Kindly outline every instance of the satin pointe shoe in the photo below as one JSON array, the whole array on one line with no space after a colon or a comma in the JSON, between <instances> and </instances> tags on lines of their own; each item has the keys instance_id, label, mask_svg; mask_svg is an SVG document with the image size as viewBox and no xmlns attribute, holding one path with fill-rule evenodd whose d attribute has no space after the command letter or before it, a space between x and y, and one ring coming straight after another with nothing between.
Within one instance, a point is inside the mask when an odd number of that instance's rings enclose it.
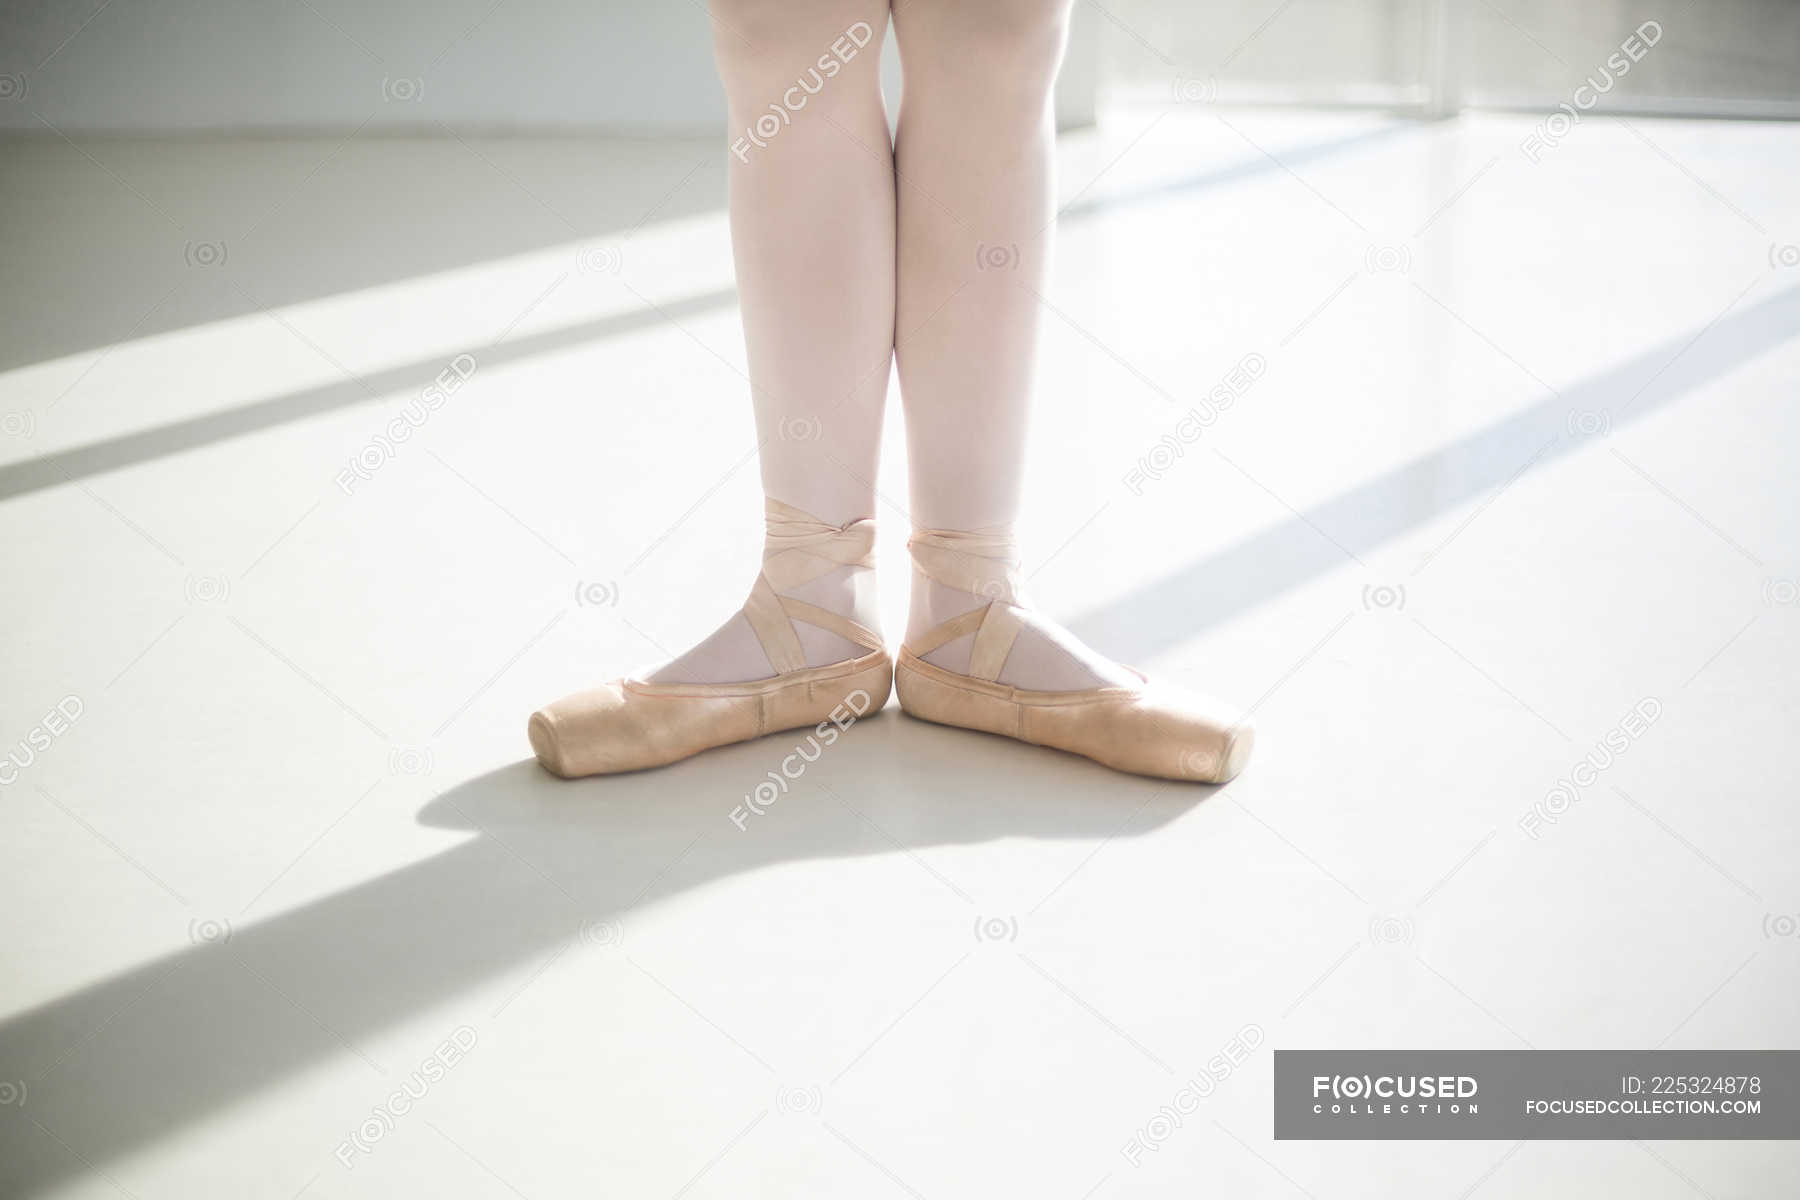
<instances>
[{"instance_id":1,"label":"satin pointe shoe","mask_svg":"<svg viewBox=\"0 0 1800 1200\"><path fill-rule=\"evenodd\" d=\"M767 536L762 570L743 611L777 674L764 679L724 684L658 684L627 677L558 700L529 717L527 736L538 762L563 779L628 771L670 764L705 750L788 729L834 724L840 732L856 719L884 707L892 687L892 662L880 635L844 615L780 594L840 567L873 565L874 523L866 518L838 528L771 498L766 505ZM854 659L808 668L795 626L796 621L827 629L869 651Z\"/></svg>"},{"instance_id":2,"label":"satin pointe shoe","mask_svg":"<svg viewBox=\"0 0 1800 1200\"><path fill-rule=\"evenodd\" d=\"M1085 756L1120 771L1173 780L1223 784L1245 767L1254 745L1254 729L1226 705L1175 686L1153 683L1130 667L1138 683L1059 692L1023 689L997 682L1029 609L1024 603L1016 543L1007 534L982 531L918 530L908 544L917 570L937 583L987 599L988 603L942 623L903 645L895 669L895 688L904 712L927 721L992 733ZM954 673L924 661L924 656L970 632L974 634L968 674Z\"/></svg>"}]
</instances>

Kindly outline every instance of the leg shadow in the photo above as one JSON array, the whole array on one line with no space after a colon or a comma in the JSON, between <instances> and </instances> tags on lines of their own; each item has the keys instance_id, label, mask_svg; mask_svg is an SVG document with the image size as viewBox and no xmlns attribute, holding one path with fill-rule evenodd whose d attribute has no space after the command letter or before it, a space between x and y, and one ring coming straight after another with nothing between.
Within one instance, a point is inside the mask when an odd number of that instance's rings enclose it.
<instances>
[{"instance_id":1,"label":"leg shadow","mask_svg":"<svg viewBox=\"0 0 1800 1200\"><path fill-rule=\"evenodd\" d=\"M471 835L441 854L91 985L0 1023L0 1079L23 1083L27 1106L0 1124L0 1195L24 1195L94 1169L321 1062L359 1056L384 1073L369 1045L409 1016L511 972L523 973L596 923L628 921L633 910L697 886L781 863L881 854L1005 838L1098 839L1141 835L1185 813L1216 789L1123 776L1073 756L919 722L893 711L866 719L829 748L774 803L781 819L730 815L805 734L788 733L713 752L663 770L569 783L551 779L530 762L515 763L462 783L427 804L420 821Z\"/></svg>"}]
</instances>

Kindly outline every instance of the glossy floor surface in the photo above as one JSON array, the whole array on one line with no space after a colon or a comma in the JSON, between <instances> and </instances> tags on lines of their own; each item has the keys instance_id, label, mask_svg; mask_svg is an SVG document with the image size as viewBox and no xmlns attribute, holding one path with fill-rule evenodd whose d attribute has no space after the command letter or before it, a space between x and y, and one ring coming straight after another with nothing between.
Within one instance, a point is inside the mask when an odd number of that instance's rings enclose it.
<instances>
[{"instance_id":1,"label":"glossy floor surface","mask_svg":"<svg viewBox=\"0 0 1800 1200\"><path fill-rule=\"evenodd\" d=\"M1800 128L1780 124L1588 120L1557 144L1529 146L1534 120L1253 113L1124 109L1062 144L1063 237L1047 310L1025 561L1037 599L1106 653L1255 707L1259 757L1223 789L1139 781L1057 753L877 714L786 779L795 734L725 749L656 773L560 784L529 762L523 718L547 699L678 650L736 608L756 571L760 507L716 144L692 142L347 139L9 144L0 171L0 525L1 761L0 1193L90 1197L1012 1196L1082 1197L1773 1196L1800 1172L1800 1147L1777 1143L1301 1143L1270 1139L1273 1047L1793 1047L1800 1044L1800 773L1793 756L1800 647ZM907 509L897 402L878 515L889 633L904 623ZM1184 1084L1233 1046L1253 1047L1178 1127L1152 1123Z\"/></svg>"}]
</instances>

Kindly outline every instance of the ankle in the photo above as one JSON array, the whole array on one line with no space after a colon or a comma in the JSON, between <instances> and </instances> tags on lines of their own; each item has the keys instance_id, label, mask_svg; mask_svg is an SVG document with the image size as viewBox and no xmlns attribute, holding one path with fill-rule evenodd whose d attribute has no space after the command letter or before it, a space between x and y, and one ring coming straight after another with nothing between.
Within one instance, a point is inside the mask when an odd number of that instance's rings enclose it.
<instances>
[{"instance_id":1,"label":"ankle","mask_svg":"<svg viewBox=\"0 0 1800 1200\"><path fill-rule=\"evenodd\" d=\"M949 587L930 578L916 568L912 572L911 594L906 631L906 641L913 641L942 623L989 603L988 598Z\"/></svg>"},{"instance_id":2,"label":"ankle","mask_svg":"<svg viewBox=\"0 0 1800 1200\"><path fill-rule=\"evenodd\" d=\"M879 597L875 570L871 567L845 566L814 579L779 589L778 595L807 603L844 616L876 634L881 634ZM807 652L808 664L814 666L864 654L867 650L830 631L802 623L796 627L801 643Z\"/></svg>"},{"instance_id":3,"label":"ankle","mask_svg":"<svg viewBox=\"0 0 1800 1200\"><path fill-rule=\"evenodd\" d=\"M722 683L762 679L861 658L882 649L873 566L873 522L865 517L836 526L772 498L766 502L767 529L762 569L738 613L702 642L650 674L652 683Z\"/></svg>"},{"instance_id":4,"label":"ankle","mask_svg":"<svg viewBox=\"0 0 1800 1200\"><path fill-rule=\"evenodd\" d=\"M1024 595L1017 547L1006 528L979 530L920 530L909 543L915 565L906 643L927 662L948 671L990 679L1029 690L1071 691L1103 686L1132 686L1135 674L1087 648L1067 630L1034 611ZM950 624L971 611L998 607L981 618L979 628L966 622Z\"/></svg>"}]
</instances>

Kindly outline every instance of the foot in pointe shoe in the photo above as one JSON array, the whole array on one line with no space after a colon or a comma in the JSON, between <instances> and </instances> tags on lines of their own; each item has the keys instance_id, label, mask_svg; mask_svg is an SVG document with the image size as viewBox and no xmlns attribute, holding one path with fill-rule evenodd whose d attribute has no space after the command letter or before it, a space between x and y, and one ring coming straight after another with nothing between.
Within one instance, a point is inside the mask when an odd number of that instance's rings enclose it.
<instances>
[{"instance_id":1,"label":"foot in pointe shoe","mask_svg":"<svg viewBox=\"0 0 1800 1200\"><path fill-rule=\"evenodd\" d=\"M879 634L870 625L812 600L842 597L872 590L861 585L873 567L873 521L865 519L836 527L771 498L766 505L767 537L762 571L743 609L702 646L644 679L623 678L562 698L531 715L527 733L535 756L548 771L566 779L670 764L705 750L780 731L832 722L841 728L886 704L892 685L892 661ZM725 682L704 681L707 674L730 676Z\"/></svg>"},{"instance_id":2,"label":"foot in pointe shoe","mask_svg":"<svg viewBox=\"0 0 1800 1200\"><path fill-rule=\"evenodd\" d=\"M915 566L914 610L960 608L961 612L908 636L895 666L895 690L906 713L933 722L992 733L1079 754L1124 772L1175 780L1223 784L1247 765L1255 735L1247 721L1225 704L1175 686L1152 682L1136 670L1105 661L1030 608L1023 597L1016 544L1006 531L923 530L908 542Z\"/></svg>"}]
</instances>

